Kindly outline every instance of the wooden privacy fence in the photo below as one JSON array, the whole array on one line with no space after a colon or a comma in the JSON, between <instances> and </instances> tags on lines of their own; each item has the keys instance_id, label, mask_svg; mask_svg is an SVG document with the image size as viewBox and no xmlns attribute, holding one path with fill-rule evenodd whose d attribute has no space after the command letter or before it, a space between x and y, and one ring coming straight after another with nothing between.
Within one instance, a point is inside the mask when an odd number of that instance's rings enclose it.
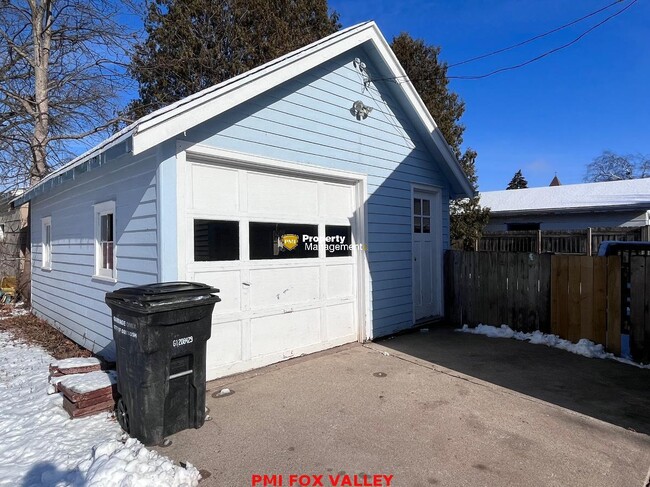
<instances>
[{"instance_id":1,"label":"wooden privacy fence","mask_svg":"<svg viewBox=\"0 0 650 487\"><path fill-rule=\"evenodd\" d=\"M601 257L554 255L551 260L551 332L574 343L583 338L605 345L608 350L616 354L621 353L621 262L619 256Z\"/></svg>"},{"instance_id":2,"label":"wooden privacy fence","mask_svg":"<svg viewBox=\"0 0 650 487\"><path fill-rule=\"evenodd\" d=\"M633 256L629 282L621 281L621 260L619 256L599 257L527 253L469 252L450 250L445 254L445 304L446 318L451 324L473 326L480 323L496 325L505 324L518 331L540 330L576 342L583 337L604 345L610 352L621 354L621 325L625 316L630 318L630 347L635 361L650 362L650 256Z\"/></svg>"},{"instance_id":3,"label":"wooden privacy fence","mask_svg":"<svg viewBox=\"0 0 650 487\"><path fill-rule=\"evenodd\" d=\"M447 320L457 325L467 324L473 326L480 323L497 325L506 324L514 329L524 331L539 330L550 333L550 282L551 254L485 252L469 252L449 250L445 255L445 307Z\"/></svg>"}]
</instances>

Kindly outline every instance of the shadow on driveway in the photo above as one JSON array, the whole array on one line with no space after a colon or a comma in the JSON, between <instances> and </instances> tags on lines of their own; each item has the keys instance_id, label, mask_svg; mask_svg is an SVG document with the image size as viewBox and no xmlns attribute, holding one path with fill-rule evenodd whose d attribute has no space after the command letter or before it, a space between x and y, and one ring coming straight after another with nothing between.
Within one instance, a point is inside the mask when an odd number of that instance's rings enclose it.
<instances>
[{"instance_id":1,"label":"shadow on driveway","mask_svg":"<svg viewBox=\"0 0 650 487\"><path fill-rule=\"evenodd\" d=\"M641 433L650 434L650 371L608 360L592 359L542 345L536 345L512 339L498 339L464 333L456 332L450 326L431 326L428 332L416 332L377 341L377 344L500 386Z\"/></svg>"}]
</instances>

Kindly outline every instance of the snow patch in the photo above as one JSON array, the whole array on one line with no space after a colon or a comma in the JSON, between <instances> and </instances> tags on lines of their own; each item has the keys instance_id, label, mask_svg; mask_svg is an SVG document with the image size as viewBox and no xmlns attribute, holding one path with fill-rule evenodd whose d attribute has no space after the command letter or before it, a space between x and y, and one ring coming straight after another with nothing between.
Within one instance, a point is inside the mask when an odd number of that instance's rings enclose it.
<instances>
[{"instance_id":1,"label":"snow patch","mask_svg":"<svg viewBox=\"0 0 650 487\"><path fill-rule=\"evenodd\" d=\"M29 314L28 310L23 308L21 304L13 307L8 315L2 316L1 315L0 320L4 320L15 317L19 316L23 316Z\"/></svg>"},{"instance_id":2,"label":"snow patch","mask_svg":"<svg viewBox=\"0 0 650 487\"><path fill-rule=\"evenodd\" d=\"M112 386L117 383L117 375L115 371L94 371L88 373L74 374L55 377L50 378L50 384L61 384L68 389L74 392L82 394Z\"/></svg>"},{"instance_id":3,"label":"snow patch","mask_svg":"<svg viewBox=\"0 0 650 487\"><path fill-rule=\"evenodd\" d=\"M650 369L650 364L639 364L628 359L615 356L613 353L606 352L602 344L597 344L587 339L581 339L576 343L563 339L556 335L543 333L539 331L535 331L531 333L514 331L508 326L504 324L499 327L488 325L480 324L474 328L470 328L466 323L462 328L454 330L460 332L482 335L492 338L512 338L523 341L528 341L533 344L545 345L550 347L562 349L572 353L591 358L607 359L616 361L641 368Z\"/></svg>"},{"instance_id":4,"label":"snow patch","mask_svg":"<svg viewBox=\"0 0 650 487\"><path fill-rule=\"evenodd\" d=\"M75 357L71 358L53 361L51 364L52 367L56 367L62 369L74 368L87 367L101 365L100 360L94 357Z\"/></svg>"},{"instance_id":5,"label":"snow patch","mask_svg":"<svg viewBox=\"0 0 650 487\"><path fill-rule=\"evenodd\" d=\"M62 397L58 394L47 396L49 364L55 360L41 348L17 342L8 333L0 332L0 453L0 484L5 485L40 485L61 487L82 485L92 487L120 485L127 486L197 486L200 475L196 468L188 465L187 469L175 465L167 458L147 449L136 439L128 439L122 444L123 432L110 414L106 413L71 420L62 406Z\"/></svg>"},{"instance_id":6,"label":"snow patch","mask_svg":"<svg viewBox=\"0 0 650 487\"><path fill-rule=\"evenodd\" d=\"M111 485L122 486L145 487L154 485L159 486L197 486L200 475L197 469L188 462L185 468L175 466L170 460L153 451L149 450L136 439L130 438L124 443L114 440L106 441L94 447L91 457L80 464L80 470L87 472L85 478L87 487L101 487Z\"/></svg>"}]
</instances>

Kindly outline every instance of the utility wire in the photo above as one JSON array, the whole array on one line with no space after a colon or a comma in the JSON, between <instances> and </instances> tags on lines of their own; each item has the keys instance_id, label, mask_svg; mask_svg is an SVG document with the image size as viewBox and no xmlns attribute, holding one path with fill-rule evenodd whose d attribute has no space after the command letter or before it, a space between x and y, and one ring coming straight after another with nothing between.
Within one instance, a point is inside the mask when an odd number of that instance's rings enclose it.
<instances>
[{"instance_id":1,"label":"utility wire","mask_svg":"<svg viewBox=\"0 0 650 487\"><path fill-rule=\"evenodd\" d=\"M451 75L441 78L437 80L452 79L479 80L503 72L517 69L523 67L557 52L566 48L578 42L584 37L591 32L624 12L634 5L639 0L632 0L629 4L591 27L569 42L565 44L545 52L533 58L518 64L501 68L481 75L461 75L455 76ZM373 78L372 81L397 81L409 79L413 81L416 79L411 79L407 76L399 76L397 77ZM517 45L521 45L580 21L579 19L571 23L535 37L523 42ZM477 59L508 50L517 46L511 46L495 52L473 58ZM612 4L584 17L586 18L606 9L615 4ZM470 59L447 67L456 66L470 62ZM617 0L617 4L625 0Z\"/></svg>"},{"instance_id":2,"label":"utility wire","mask_svg":"<svg viewBox=\"0 0 650 487\"><path fill-rule=\"evenodd\" d=\"M449 68L463 65L478 60L493 56L522 46L567 28L602 12L620 3L625 0L617 0L612 3L572 21L563 25L541 34L535 36L513 45L503 48L484 54L473 57L466 60L448 65Z\"/></svg>"},{"instance_id":3,"label":"utility wire","mask_svg":"<svg viewBox=\"0 0 650 487\"><path fill-rule=\"evenodd\" d=\"M486 78L495 74L516 69L523 67L573 45L581 40L585 36L605 23L621 14L635 4L639 0L633 0L628 5L611 15L607 17L600 22L591 27L569 42L565 44L550 50L527 61L514 65L498 69L491 72L480 75L460 76L449 76L450 79L460 79L473 80Z\"/></svg>"}]
</instances>

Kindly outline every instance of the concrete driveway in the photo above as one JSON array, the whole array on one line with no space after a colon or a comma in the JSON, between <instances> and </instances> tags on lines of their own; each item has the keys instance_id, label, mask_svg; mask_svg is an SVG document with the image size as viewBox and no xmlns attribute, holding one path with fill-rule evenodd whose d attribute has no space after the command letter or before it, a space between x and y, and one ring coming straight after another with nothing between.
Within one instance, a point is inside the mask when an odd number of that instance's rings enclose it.
<instances>
[{"instance_id":1,"label":"concrete driveway","mask_svg":"<svg viewBox=\"0 0 650 487\"><path fill-rule=\"evenodd\" d=\"M201 485L225 487L335 485L413 487L446 486L643 486L650 464L650 371L615 363L579 357L566 352L520 342L457 333L443 328L405 335L369 345L352 345L297 359L252 373L209 383L208 403L213 419L199 430L188 430L172 436L172 446L158 450L178 461L188 461L205 473ZM216 398L211 395L227 386L234 394Z\"/></svg>"}]
</instances>

